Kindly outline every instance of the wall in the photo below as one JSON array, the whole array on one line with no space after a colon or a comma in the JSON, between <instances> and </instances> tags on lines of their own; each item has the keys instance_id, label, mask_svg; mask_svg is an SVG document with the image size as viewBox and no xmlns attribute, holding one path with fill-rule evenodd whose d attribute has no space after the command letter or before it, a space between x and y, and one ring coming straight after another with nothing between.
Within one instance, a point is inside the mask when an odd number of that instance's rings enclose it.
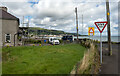
<instances>
[{"instance_id":1,"label":"wall","mask_svg":"<svg viewBox=\"0 0 120 76\"><path fill-rule=\"evenodd\" d=\"M18 32L19 27L18 22L17 20L2 20L2 40L3 44L7 45L6 44L13 46L14 44L14 34ZM5 43L5 34L11 34L11 43ZM17 37L16 35L15 42L16 40L16 46L18 43Z\"/></svg>"}]
</instances>

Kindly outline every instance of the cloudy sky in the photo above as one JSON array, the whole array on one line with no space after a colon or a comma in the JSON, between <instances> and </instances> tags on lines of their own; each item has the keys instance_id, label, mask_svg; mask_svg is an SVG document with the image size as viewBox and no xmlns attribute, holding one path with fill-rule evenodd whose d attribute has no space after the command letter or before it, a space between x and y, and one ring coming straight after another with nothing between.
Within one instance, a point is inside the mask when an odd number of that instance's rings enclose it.
<instances>
[{"instance_id":1,"label":"cloudy sky","mask_svg":"<svg viewBox=\"0 0 120 76\"><path fill-rule=\"evenodd\" d=\"M28 17L30 22L30 27L39 27L47 29L51 29L60 30L67 32L76 33L76 29L75 14L75 7L79 8L78 9L78 18L79 30L79 34L82 34L82 30L84 35L88 35L88 27L95 27L95 35L99 35L99 32L94 23L94 22L101 21L106 21L106 5L105 0L85 0L0 0L0 6L4 6L8 7L8 12L16 16L20 19L20 26L22 26L23 18L24 15L25 19L24 21L25 23L28 22ZM111 32L112 36L118 36L118 1L120 0L110 0L110 12L111 28ZM107 35L107 27L106 27L103 33L103 35ZM82 14L83 15L83 31L82 29Z\"/></svg>"}]
</instances>

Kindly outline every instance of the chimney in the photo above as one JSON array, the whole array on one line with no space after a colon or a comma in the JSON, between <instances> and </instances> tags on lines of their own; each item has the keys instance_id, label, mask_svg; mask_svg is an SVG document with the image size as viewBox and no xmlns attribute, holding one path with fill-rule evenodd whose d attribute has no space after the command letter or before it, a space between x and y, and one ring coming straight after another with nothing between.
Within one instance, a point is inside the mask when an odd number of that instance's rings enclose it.
<instances>
[{"instance_id":1,"label":"chimney","mask_svg":"<svg viewBox=\"0 0 120 76\"><path fill-rule=\"evenodd\" d=\"M7 12L7 7L0 7L0 9L1 9Z\"/></svg>"}]
</instances>

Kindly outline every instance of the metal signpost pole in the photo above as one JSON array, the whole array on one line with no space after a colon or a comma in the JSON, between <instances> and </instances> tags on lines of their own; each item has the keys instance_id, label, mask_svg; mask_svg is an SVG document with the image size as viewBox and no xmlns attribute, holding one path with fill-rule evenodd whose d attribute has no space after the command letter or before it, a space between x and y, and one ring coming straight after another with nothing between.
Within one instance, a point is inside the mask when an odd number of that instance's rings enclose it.
<instances>
[{"instance_id":1,"label":"metal signpost pole","mask_svg":"<svg viewBox=\"0 0 120 76\"><path fill-rule=\"evenodd\" d=\"M100 33L100 61L102 65L102 33Z\"/></svg>"},{"instance_id":2,"label":"metal signpost pole","mask_svg":"<svg viewBox=\"0 0 120 76\"><path fill-rule=\"evenodd\" d=\"M93 33L92 35L92 44L93 42Z\"/></svg>"},{"instance_id":3,"label":"metal signpost pole","mask_svg":"<svg viewBox=\"0 0 120 76\"><path fill-rule=\"evenodd\" d=\"M97 27L100 32L100 62L102 65L102 33L104 29L108 23L109 22L103 21L105 22L95 22L96 27ZM101 29L100 30L100 28L101 28Z\"/></svg>"},{"instance_id":4,"label":"metal signpost pole","mask_svg":"<svg viewBox=\"0 0 120 76\"><path fill-rule=\"evenodd\" d=\"M93 44L94 42L94 34L93 36Z\"/></svg>"}]
</instances>

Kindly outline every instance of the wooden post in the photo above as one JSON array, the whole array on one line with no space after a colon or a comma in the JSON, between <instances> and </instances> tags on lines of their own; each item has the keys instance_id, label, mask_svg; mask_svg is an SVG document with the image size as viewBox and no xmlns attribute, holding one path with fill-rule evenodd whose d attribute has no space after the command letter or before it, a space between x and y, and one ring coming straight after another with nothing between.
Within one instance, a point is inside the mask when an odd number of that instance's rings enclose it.
<instances>
[{"instance_id":1,"label":"wooden post","mask_svg":"<svg viewBox=\"0 0 120 76\"><path fill-rule=\"evenodd\" d=\"M76 18L76 23L77 35L77 41L78 39L78 20L77 11L77 7L75 8Z\"/></svg>"},{"instance_id":2,"label":"wooden post","mask_svg":"<svg viewBox=\"0 0 120 76\"><path fill-rule=\"evenodd\" d=\"M106 7L107 15L107 19L108 25L107 26L108 38L108 47L109 55L108 53L109 56L112 55L111 44L111 37L110 24L110 15L109 4L109 0L106 0Z\"/></svg>"}]
</instances>

